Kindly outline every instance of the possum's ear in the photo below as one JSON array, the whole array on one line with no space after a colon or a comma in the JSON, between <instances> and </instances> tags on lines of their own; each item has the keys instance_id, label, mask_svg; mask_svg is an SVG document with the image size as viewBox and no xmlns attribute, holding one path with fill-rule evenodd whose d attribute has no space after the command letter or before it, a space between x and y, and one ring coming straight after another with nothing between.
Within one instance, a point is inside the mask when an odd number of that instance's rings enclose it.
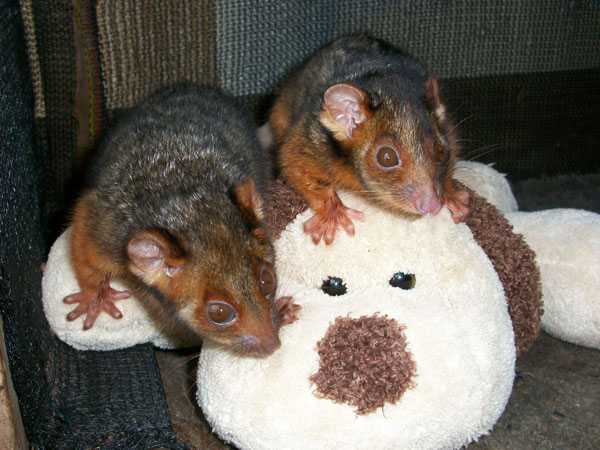
<instances>
[{"instance_id":1,"label":"possum's ear","mask_svg":"<svg viewBox=\"0 0 600 450\"><path fill-rule=\"evenodd\" d=\"M430 111L434 116L436 120L439 124L444 125L446 121L446 109L444 104L441 99L440 94L440 90L438 82L436 77L430 76L424 85L425 98Z\"/></svg>"},{"instance_id":2,"label":"possum's ear","mask_svg":"<svg viewBox=\"0 0 600 450\"><path fill-rule=\"evenodd\" d=\"M161 232L156 230L143 230L134 234L127 246L127 254L131 262L130 268L136 275L140 276L150 284L164 275L173 278L183 271L184 265L184 261L180 247L168 237Z\"/></svg>"},{"instance_id":3,"label":"possum's ear","mask_svg":"<svg viewBox=\"0 0 600 450\"><path fill-rule=\"evenodd\" d=\"M319 117L321 123L336 136L338 140L352 139L352 135L355 129L368 118L368 109L366 103L366 96L363 91L349 84L341 83L332 86L328 88L324 95L323 102L323 110Z\"/></svg>"},{"instance_id":4,"label":"possum's ear","mask_svg":"<svg viewBox=\"0 0 600 450\"><path fill-rule=\"evenodd\" d=\"M256 185L251 178L247 178L243 183L233 189L233 200L240 210L245 221L253 235L261 242L266 240L266 236L262 222L264 218L261 198Z\"/></svg>"},{"instance_id":5,"label":"possum's ear","mask_svg":"<svg viewBox=\"0 0 600 450\"><path fill-rule=\"evenodd\" d=\"M449 146L454 154L458 153L459 146L456 134L456 127L447 113L445 104L441 98L439 85L437 79L432 76L424 83L425 100L428 108L428 113L431 119L435 132L442 143Z\"/></svg>"},{"instance_id":6,"label":"possum's ear","mask_svg":"<svg viewBox=\"0 0 600 450\"><path fill-rule=\"evenodd\" d=\"M241 211L244 217L247 222L257 223L263 220L262 204L256 184L251 178L247 178L243 183L233 189L233 193L235 202Z\"/></svg>"}]
</instances>

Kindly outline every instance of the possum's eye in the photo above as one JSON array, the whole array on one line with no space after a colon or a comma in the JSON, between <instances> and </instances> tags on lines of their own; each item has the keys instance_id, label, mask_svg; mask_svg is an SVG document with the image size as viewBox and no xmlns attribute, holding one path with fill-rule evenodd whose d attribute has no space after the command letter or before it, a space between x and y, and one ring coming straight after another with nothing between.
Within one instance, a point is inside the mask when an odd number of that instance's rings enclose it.
<instances>
[{"instance_id":1,"label":"possum's eye","mask_svg":"<svg viewBox=\"0 0 600 450\"><path fill-rule=\"evenodd\" d=\"M389 281L389 284L393 287L397 287L405 290L409 290L413 288L415 284L415 278L414 274L408 274L401 272L396 272Z\"/></svg>"},{"instance_id":2,"label":"possum's eye","mask_svg":"<svg viewBox=\"0 0 600 450\"><path fill-rule=\"evenodd\" d=\"M212 301L208 303L207 310L207 316L210 321L215 325L221 326L230 324L236 320L236 314L235 310L232 306L225 302L221 301Z\"/></svg>"},{"instance_id":3,"label":"possum's eye","mask_svg":"<svg viewBox=\"0 0 600 450\"><path fill-rule=\"evenodd\" d=\"M274 269L270 265L266 264L259 265L258 278L261 291L266 297L270 299L275 293L277 285L276 275Z\"/></svg>"},{"instance_id":4,"label":"possum's eye","mask_svg":"<svg viewBox=\"0 0 600 450\"><path fill-rule=\"evenodd\" d=\"M323 281L321 288L323 292L331 296L338 296L343 295L347 292L347 288L342 279L335 277L329 277L328 279Z\"/></svg>"},{"instance_id":5,"label":"possum's eye","mask_svg":"<svg viewBox=\"0 0 600 450\"><path fill-rule=\"evenodd\" d=\"M401 164L400 159L398 153L396 149L388 145L383 145L376 150L375 157L378 165L384 169L390 169L400 165Z\"/></svg>"}]
</instances>

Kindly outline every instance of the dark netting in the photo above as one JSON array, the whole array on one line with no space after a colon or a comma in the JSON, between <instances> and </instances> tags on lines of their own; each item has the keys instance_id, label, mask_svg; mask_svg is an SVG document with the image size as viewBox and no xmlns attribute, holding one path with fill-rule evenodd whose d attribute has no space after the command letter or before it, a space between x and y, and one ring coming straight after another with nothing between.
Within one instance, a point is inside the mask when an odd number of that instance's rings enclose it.
<instances>
[{"instance_id":1,"label":"dark netting","mask_svg":"<svg viewBox=\"0 0 600 450\"><path fill-rule=\"evenodd\" d=\"M20 407L27 433L34 441L40 433L39 424L48 413L48 402L38 400L50 398L44 371L48 354L52 346L49 330L44 318L40 300L41 274L40 265L44 257L45 243L41 212L42 177L40 161L35 153L33 119L33 98L22 36L18 1L2 1L2 13L0 17L0 232L0 311L3 317L5 338L15 389L20 399Z\"/></svg>"},{"instance_id":2,"label":"dark netting","mask_svg":"<svg viewBox=\"0 0 600 450\"><path fill-rule=\"evenodd\" d=\"M442 80L445 95L453 116L459 124L459 135L462 139L462 158L489 163L494 162L497 169L508 174L511 181L532 178L539 178L563 174L596 172L600 170L600 154L597 150L600 139L600 69L550 72Z\"/></svg>"},{"instance_id":3,"label":"dark netting","mask_svg":"<svg viewBox=\"0 0 600 450\"><path fill-rule=\"evenodd\" d=\"M2 1L2 13L0 17L0 169L2 182L0 186L0 305L11 372L28 440L37 448L185 448L176 439L172 431L152 347L148 345L117 352L78 352L56 340L50 333L41 305L41 264L45 257L47 229L44 222L43 205L44 180L40 153L34 137L34 103L18 1Z\"/></svg>"},{"instance_id":4,"label":"dark netting","mask_svg":"<svg viewBox=\"0 0 600 450\"><path fill-rule=\"evenodd\" d=\"M73 37L73 3L56 1L31 1L30 18L34 28L35 36L29 36L29 40L34 39L39 58L32 60L31 69L42 81L41 92L37 93L43 96L43 109L36 111L37 145L42 155L44 172L46 209L48 219L54 236L62 223L62 216L73 199L72 185L77 167L76 139L77 135L77 123L73 115L73 104L75 96L76 82Z\"/></svg>"},{"instance_id":5,"label":"dark netting","mask_svg":"<svg viewBox=\"0 0 600 450\"><path fill-rule=\"evenodd\" d=\"M44 425L45 438L43 442L49 448L149 449L154 448L185 449L185 445L178 441L172 429L153 349L149 344L112 352L78 351L56 340L48 371L54 410Z\"/></svg>"}]
</instances>

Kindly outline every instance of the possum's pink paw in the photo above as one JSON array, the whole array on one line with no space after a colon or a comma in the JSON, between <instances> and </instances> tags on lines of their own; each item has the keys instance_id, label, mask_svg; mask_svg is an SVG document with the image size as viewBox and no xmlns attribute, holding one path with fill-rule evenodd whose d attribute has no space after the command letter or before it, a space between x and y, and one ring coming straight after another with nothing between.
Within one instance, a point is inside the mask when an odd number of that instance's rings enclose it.
<instances>
[{"instance_id":1,"label":"possum's pink paw","mask_svg":"<svg viewBox=\"0 0 600 450\"><path fill-rule=\"evenodd\" d=\"M82 289L82 291L65 297L63 301L67 304L73 304L78 303L78 306L67 315L67 320L72 321L85 314L86 314L83 327L84 330L90 329L94 324L97 318L102 311L107 313L116 319L120 319L123 315L117 308L115 304L116 301L131 297L130 291L119 291L112 289L107 281L104 278L97 289Z\"/></svg>"},{"instance_id":2,"label":"possum's pink paw","mask_svg":"<svg viewBox=\"0 0 600 450\"><path fill-rule=\"evenodd\" d=\"M451 213L453 221L457 223L461 222L465 220L469 213L469 192L462 190L464 191L454 191L447 193L445 200L445 204L448 208Z\"/></svg>"},{"instance_id":3,"label":"possum's pink paw","mask_svg":"<svg viewBox=\"0 0 600 450\"><path fill-rule=\"evenodd\" d=\"M335 194L325 201L321 207L315 211L315 215L304 224L304 231L311 236L314 243L318 244L322 237L326 245L332 244L335 234L338 229L344 229L348 235L353 236L355 231L352 220L362 220L364 216L362 212L344 206L338 196Z\"/></svg>"},{"instance_id":4,"label":"possum's pink paw","mask_svg":"<svg viewBox=\"0 0 600 450\"><path fill-rule=\"evenodd\" d=\"M276 301L274 306L276 313L277 320L280 327L286 325L293 323L298 317L299 311L301 310L301 306L295 304L292 297L287 296L280 298Z\"/></svg>"}]
</instances>

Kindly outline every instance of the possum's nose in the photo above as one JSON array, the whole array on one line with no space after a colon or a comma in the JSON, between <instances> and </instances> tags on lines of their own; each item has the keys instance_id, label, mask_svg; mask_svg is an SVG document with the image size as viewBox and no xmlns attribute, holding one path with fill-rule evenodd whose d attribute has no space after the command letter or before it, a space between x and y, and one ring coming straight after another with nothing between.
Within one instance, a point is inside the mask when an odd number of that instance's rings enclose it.
<instances>
[{"instance_id":1,"label":"possum's nose","mask_svg":"<svg viewBox=\"0 0 600 450\"><path fill-rule=\"evenodd\" d=\"M243 337L240 343L241 347L245 349L250 353L257 356L269 356L281 347L281 343L277 335L273 334L268 336L258 337L254 335L247 335Z\"/></svg>"},{"instance_id":2,"label":"possum's nose","mask_svg":"<svg viewBox=\"0 0 600 450\"><path fill-rule=\"evenodd\" d=\"M263 340L259 346L258 350L261 355L267 356L273 353L281 347L281 343L278 336L274 335L269 339Z\"/></svg>"},{"instance_id":3,"label":"possum's nose","mask_svg":"<svg viewBox=\"0 0 600 450\"><path fill-rule=\"evenodd\" d=\"M441 208L441 204L437 195L432 187L428 187L428 188L421 190L418 195L415 206L420 213L424 215L428 214L435 215L439 212Z\"/></svg>"}]
</instances>

